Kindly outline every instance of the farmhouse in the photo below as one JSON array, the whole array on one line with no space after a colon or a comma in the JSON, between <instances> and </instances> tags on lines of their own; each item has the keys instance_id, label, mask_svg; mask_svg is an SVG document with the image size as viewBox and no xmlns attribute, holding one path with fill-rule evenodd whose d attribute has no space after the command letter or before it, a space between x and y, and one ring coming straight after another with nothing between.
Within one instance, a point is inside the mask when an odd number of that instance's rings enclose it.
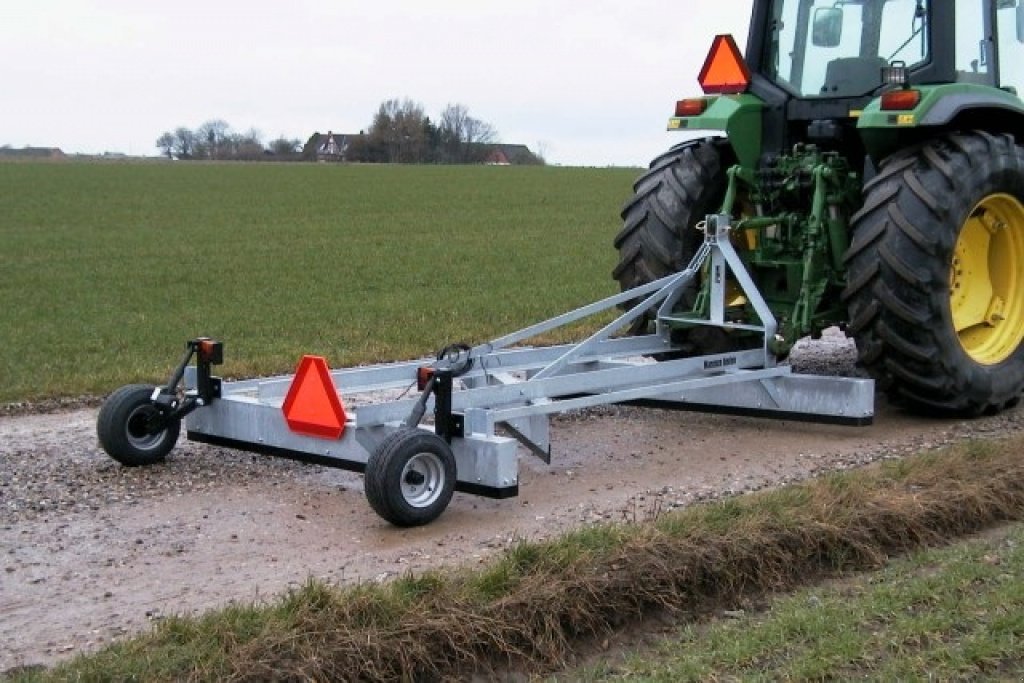
<instances>
[{"instance_id":1,"label":"farmhouse","mask_svg":"<svg viewBox=\"0 0 1024 683\"><path fill-rule=\"evenodd\" d=\"M60 148L42 147L25 147L20 149L16 149L9 146L4 146L0 148L0 159L29 159L33 160L46 159L64 159L67 157Z\"/></svg>"},{"instance_id":2,"label":"farmhouse","mask_svg":"<svg viewBox=\"0 0 1024 683\"><path fill-rule=\"evenodd\" d=\"M495 144L490 146L490 150L485 158L484 163L490 165L531 165L539 163L539 159L530 150L526 145L518 144Z\"/></svg>"},{"instance_id":3,"label":"farmhouse","mask_svg":"<svg viewBox=\"0 0 1024 683\"><path fill-rule=\"evenodd\" d=\"M352 140L361 134L335 133L329 130L326 134L314 132L303 147L302 155L304 159L326 162L331 161L337 162L347 160L346 153Z\"/></svg>"}]
</instances>

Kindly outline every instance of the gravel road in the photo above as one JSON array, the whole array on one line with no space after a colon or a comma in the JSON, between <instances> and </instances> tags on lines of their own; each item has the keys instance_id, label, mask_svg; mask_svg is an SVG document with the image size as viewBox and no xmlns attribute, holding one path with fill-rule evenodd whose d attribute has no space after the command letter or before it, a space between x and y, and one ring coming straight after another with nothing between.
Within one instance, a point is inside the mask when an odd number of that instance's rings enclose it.
<instances>
[{"instance_id":1,"label":"gravel road","mask_svg":"<svg viewBox=\"0 0 1024 683\"><path fill-rule=\"evenodd\" d=\"M980 435L994 436L1022 430L1024 414L1019 408L998 416L969 421L932 420L903 414L879 398L874 426L854 428L619 407L597 409L557 417L552 421L553 463L549 466L521 451L520 497L498 502L459 494L439 521L418 529L395 529L376 517L364 500L359 475L181 441L164 464L148 468L124 469L100 451L95 435L96 408L60 408L58 412L26 415L23 407L0 413L0 672L16 666L51 663L140 630L172 613L193 613L227 603L263 601L313 576L336 582L374 581L434 566L480 563L520 538L536 539L598 521L639 519L694 502L786 483ZM852 375L854 350L838 331L817 342L801 342L791 358L797 371Z\"/></svg>"}]
</instances>

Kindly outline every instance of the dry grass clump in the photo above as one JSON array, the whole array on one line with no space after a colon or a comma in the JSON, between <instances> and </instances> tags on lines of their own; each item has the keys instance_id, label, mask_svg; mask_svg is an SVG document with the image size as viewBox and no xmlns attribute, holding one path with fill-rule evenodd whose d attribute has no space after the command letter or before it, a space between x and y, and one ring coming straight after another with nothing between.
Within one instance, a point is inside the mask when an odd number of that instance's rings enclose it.
<instances>
[{"instance_id":1,"label":"dry grass clump","mask_svg":"<svg viewBox=\"0 0 1024 683\"><path fill-rule=\"evenodd\" d=\"M688 615L771 591L787 589L836 572L876 567L892 555L945 541L1001 521L1021 518L1024 511L1024 437L994 444L976 443L855 472L831 475L812 482L663 515L651 523L587 527L555 541L518 544L485 570L408 576L387 584L335 589L313 581L269 608L234 608L196 620L172 619L151 634L54 673L68 678L226 679L240 681L289 680L440 680L507 667L549 669L565 662L581 640L604 634L657 608Z\"/></svg>"},{"instance_id":2,"label":"dry grass clump","mask_svg":"<svg viewBox=\"0 0 1024 683\"><path fill-rule=\"evenodd\" d=\"M485 572L407 577L383 589L365 588L336 592L315 584L292 596L292 622L267 630L230 653L232 677L237 680L298 679L431 680L509 664L548 667L563 663L578 638L602 634L654 607L678 611L699 611L746 596L791 587L831 572L876 567L892 554L948 540L999 521L1019 518L1024 510L1024 461L1019 457L1020 441L995 448L975 445L852 474L833 475L810 483L664 516L654 524L587 528L553 542L520 544Z\"/></svg>"}]
</instances>

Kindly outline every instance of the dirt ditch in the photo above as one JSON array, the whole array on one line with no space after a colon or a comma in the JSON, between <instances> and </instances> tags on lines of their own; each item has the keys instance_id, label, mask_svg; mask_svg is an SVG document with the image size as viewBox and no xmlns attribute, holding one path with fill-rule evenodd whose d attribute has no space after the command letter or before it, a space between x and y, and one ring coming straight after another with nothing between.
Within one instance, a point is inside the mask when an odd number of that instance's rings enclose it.
<instances>
[{"instance_id":1,"label":"dirt ditch","mask_svg":"<svg viewBox=\"0 0 1024 683\"><path fill-rule=\"evenodd\" d=\"M139 630L171 613L193 613L233 601L246 603L268 598L313 576L337 582L380 581L402 573L440 565L482 562L519 538L541 538L601 520L634 519L698 501L781 484L980 435L995 435L1022 430L1024 414L1020 409L975 421L937 421L903 414L880 399L874 426L842 427L629 408L605 408L557 417L552 426L554 457L551 466L521 452L520 497L498 502L459 494L440 520L424 528L397 530L375 516L363 498L361 476L182 441L164 464L144 469L123 469L99 450L94 433L96 409L0 417L0 672L15 666L50 663ZM830 373L852 373L852 348L839 336L801 347L793 356L797 368Z\"/></svg>"}]
</instances>

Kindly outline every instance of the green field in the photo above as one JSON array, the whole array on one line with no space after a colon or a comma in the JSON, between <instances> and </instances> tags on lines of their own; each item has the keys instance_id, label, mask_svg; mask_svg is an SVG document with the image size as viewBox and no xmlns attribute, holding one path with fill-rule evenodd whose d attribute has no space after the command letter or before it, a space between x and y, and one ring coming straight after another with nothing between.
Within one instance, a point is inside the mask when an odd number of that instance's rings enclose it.
<instances>
[{"instance_id":1,"label":"green field","mask_svg":"<svg viewBox=\"0 0 1024 683\"><path fill-rule=\"evenodd\" d=\"M302 353L325 355L332 366L423 356L451 341L478 342L617 291L610 273L617 257L610 243L619 225L618 212L638 171L634 169L146 163L0 164L0 346L0 403L86 394L100 395L128 382L164 380L189 337L216 336L226 344L225 377L291 372Z\"/></svg>"}]
</instances>

